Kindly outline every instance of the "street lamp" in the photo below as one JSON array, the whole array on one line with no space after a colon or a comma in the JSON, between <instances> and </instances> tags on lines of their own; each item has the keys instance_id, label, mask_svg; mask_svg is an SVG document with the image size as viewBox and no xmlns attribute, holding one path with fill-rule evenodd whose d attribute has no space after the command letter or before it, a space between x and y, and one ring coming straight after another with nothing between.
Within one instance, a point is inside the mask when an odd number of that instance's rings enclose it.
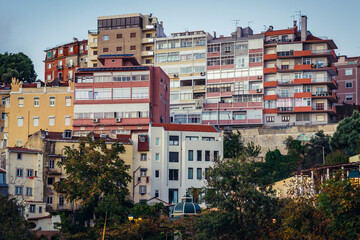
<instances>
[{"instance_id":1,"label":"street lamp","mask_svg":"<svg viewBox=\"0 0 360 240\"><path fill-rule=\"evenodd\" d=\"M323 146L318 145L314 145L314 147L322 147L323 151L323 165L325 165L325 152L324 154L325 150L324 151L325 147Z\"/></svg>"}]
</instances>

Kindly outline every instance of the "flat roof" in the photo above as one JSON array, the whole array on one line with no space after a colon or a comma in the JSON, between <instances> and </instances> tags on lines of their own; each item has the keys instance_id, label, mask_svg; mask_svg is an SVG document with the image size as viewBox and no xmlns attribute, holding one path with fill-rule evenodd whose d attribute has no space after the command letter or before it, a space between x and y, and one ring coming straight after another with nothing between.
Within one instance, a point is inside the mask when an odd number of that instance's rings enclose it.
<instances>
[{"instance_id":1,"label":"flat roof","mask_svg":"<svg viewBox=\"0 0 360 240\"><path fill-rule=\"evenodd\" d=\"M218 132L218 130L212 125L204 125L186 124L166 124L156 123L152 123L152 127L162 127L167 131L181 131L200 132Z\"/></svg>"}]
</instances>

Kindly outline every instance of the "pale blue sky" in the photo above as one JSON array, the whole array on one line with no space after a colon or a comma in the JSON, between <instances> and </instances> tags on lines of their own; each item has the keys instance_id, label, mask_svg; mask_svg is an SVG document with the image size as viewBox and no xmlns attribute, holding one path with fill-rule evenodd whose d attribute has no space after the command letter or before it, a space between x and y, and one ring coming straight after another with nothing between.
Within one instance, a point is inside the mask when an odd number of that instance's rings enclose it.
<instances>
[{"instance_id":1,"label":"pale blue sky","mask_svg":"<svg viewBox=\"0 0 360 240\"><path fill-rule=\"evenodd\" d=\"M316 36L326 36L334 40L338 47L337 54L352 56L360 56L360 33L359 29L360 19L359 14L360 0L253 0L249 1L237 0L210 1L196 0L167 1L163 0L135 0L131 1L117 0L64 0L58 1L46 0L0 0L0 53L9 52L16 53L21 51L28 55L33 61L39 78L44 79L44 50L49 47L53 47L59 44L70 42L74 36L81 40L87 38L87 30L96 29L97 17L111 15L131 13L153 14L163 21L166 34L188 30L203 30L212 33L216 31L218 35L229 35L235 28L234 19L240 20L239 25L245 27L251 20L250 27L257 33L263 31L266 26L273 25L276 30L292 26L292 15L296 15L298 11L308 16L308 29Z\"/></svg>"}]
</instances>

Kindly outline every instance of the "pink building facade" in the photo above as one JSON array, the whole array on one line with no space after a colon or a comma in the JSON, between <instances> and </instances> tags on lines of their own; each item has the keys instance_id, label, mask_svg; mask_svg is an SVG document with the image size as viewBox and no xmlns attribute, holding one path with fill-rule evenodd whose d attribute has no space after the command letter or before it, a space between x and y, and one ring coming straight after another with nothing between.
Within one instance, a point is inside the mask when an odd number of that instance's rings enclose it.
<instances>
[{"instance_id":1,"label":"pink building facade","mask_svg":"<svg viewBox=\"0 0 360 240\"><path fill-rule=\"evenodd\" d=\"M360 98L359 94L360 88L360 57L355 57L339 56L338 61L335 65L337 69L338 73L336 79L338 84L338 88L336 92L339 99L338 103L342 104L346 103L347 104L351 104L360 105Z\"/></svg>"},{"instance_id":2,"label":"pink building facade","mask_svg":"<svg viewBox=\"0 0 360 240\"><path fill-rule=\"evenodd\" d=\"M73 125L73 130L75 135L84 135L92 131L96 133L105 134L130 134L136 131L147 131L150 122L157 123L169 123L169 78L160 67L145 66L141 66L131 54L123 54L121 55L101 55L97 58L105 67L95 68L80 68L76 71L75 78L74 118Z\"/></svg>"}]
</instances>

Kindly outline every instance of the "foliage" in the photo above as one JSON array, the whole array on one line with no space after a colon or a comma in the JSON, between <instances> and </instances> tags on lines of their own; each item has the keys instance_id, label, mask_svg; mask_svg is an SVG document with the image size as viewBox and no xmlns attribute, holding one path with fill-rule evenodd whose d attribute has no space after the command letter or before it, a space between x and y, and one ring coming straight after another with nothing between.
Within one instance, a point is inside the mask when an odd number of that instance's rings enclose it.
<instances>
[{"instance_id":1,"label":"foliage","mask_svg":"<svg viewBox=\"0 0 360 240\"><path fill-rule=\"evenodd\" d=\"M333 165L345 163L349 163L349 158L343 151L338 149L333 152L330 153L326 158L325 164L328 165Z\"/></svg>"},{"instance_id":2,"label":"foliage","mask_svg":"<svg viewBox=\"0 0 360 240\"><path fill-rule=\"evenodd\" d=\"M8 196L2 196L0 193L0 239L16 240L21 239L35 239L35 237L31 234L30 230L34 227L33 224L24 219L21 215L24 211L24 206L18 203L16 199Z\"/></svg>"},{"instance_id":3,"label":"foliage","mask_svg":"<svg viewBox=\"0 0 360 240\"><path fill-rule=\"evenodd\" d=\"M320 130L320 131L316 133L314 137L312 137L307 145L306 154L306 160L303 166L305 168L309 168L316 167L323 164L323 149L325 157L331 152L329 142L330 136L324 134L323 130Z\"/></svg>"},{"instance_id":4,"label":"foliage","mask_svg":"<svg viewBox=\"0 0 360 240\"><path fill-rule=\"evenodd\" d=\"M214 166L210 168L208 175L208 185L205 200L210 206L219 210L219 212L206 215L203 221L203 226L211 226L204 229L203 235L211 239L260 239L268 235L267 228L272 219L276 214L277 204L277 200L273 197L273 193L269 185L272 181L272 177L262 173L254 162L243 156L239 159L219 160L214 160Z\"/></svg>"},{"instance_id":5,"label":"foliage","mask_svg":"<svg viewBox=\"0 0 360 240\"><path fill-rule=\"evenodd\" d=\"M11 83L11 77L15 77L22 81L33 82L36 80L37 74L35 73L34 66L31 60L28 56L21 52L16 54L10 53L10 54L6 52L5 54L0 54L0 70L1 82L7 83L7 84Z\"/></svg>"},{"instance_id":6,"label":"foliage","mask_svg":"<svg viewBox=\"0 0 360 240\"><path fill-rule=\"evenodd\" d=\"M54 184L55 190L64 194L67 201L80 201L82 204L82 209L61 217L62 220L59 226L63 234L72 236L71 239L76 239L75 232L81 239L85 233L87 239L96 239L97 228L102 228L105 221L105 215L107 215L108 226L118 225L125 221L129 212L128 208L132 206L128 199L129 193L127 186L131 179L128 173L129 167L117 154L124 153L125 149L122 145L114 142L109 149L103 140L95 141L89 137L80 141L79 149L72 149L69 147L65 147L65 153L66 157L64 161L57 164L64 168L67 174L67 178ZM91 224L95 226L95 229L90 229Z\"/></svg>"},{"instance_id":7,"label":"foliage","mask_svg":"<svg viewBox=\"0 0 360 240\"><path fill-rule=\"evenodd\" d=\"M245 147L245 152L247 156L254 158L258 156L261 152L261 146L257 145L256 146L253 142L249 142L251 143L248 143L246 149Z\"/></svg>"},{"instance_id":8,"label":"foliage","mask_svg":"<svg viewBox=\"0 0 360 240\"><path fill-rule=\"evenodd\" d=\"M151 206L148 205L144 203L136 203L133 208L130 209L130 213L135 217L133 218L140 218L138 217L145 218L143 217L152 218L158 218L162 215L168 216L169 214L169 209L161 203L156 203L155 205Z\"/></svg>"},{"instance_id":9,"label":"foliage","mask_svg":"<svg viewBox=\"0 0 360 240\"><path fill-rule=\"evenodd\" d=\"M246 147L244 145L241 134L238 130L236 133L231 132L224 136L224 157L227 158L239 158L243 155L245 154L250 157L254 158L258 156L261 152L261 147L258 145L254 145L254 143L252 142L248 143Z\"/></svg>"},{"instance_id":10,"label":"foliage","mask_svg":"<svg viewBox=\"0 0 360 240\"><path fill-rule=\"evenodd\" d=\"M263 163L257 163L264 175L270 175L273 177L273 181L275 182L286 178L290 176L291 173L297 169L297 162L293 162L295 161L290 157L286 155L282 155L280 151L277 149L273 150L275 151L268 151L265 156L265 162Z\"/></svg>"},{"instance_id":11,"label":"foliage","mask_svg":"<svg viewBox=\"0 0 360 240\"><path fill-rule=\"evenodd\" d=\"M354 111L351 117L346 118L339 122L336 131L330 139L330 146L332 151L339 149L343 150L347 156L351 157L355 155L357 151L358 145L360 138L360 114L358 111Z\"/></svg>"}]
</instances>

